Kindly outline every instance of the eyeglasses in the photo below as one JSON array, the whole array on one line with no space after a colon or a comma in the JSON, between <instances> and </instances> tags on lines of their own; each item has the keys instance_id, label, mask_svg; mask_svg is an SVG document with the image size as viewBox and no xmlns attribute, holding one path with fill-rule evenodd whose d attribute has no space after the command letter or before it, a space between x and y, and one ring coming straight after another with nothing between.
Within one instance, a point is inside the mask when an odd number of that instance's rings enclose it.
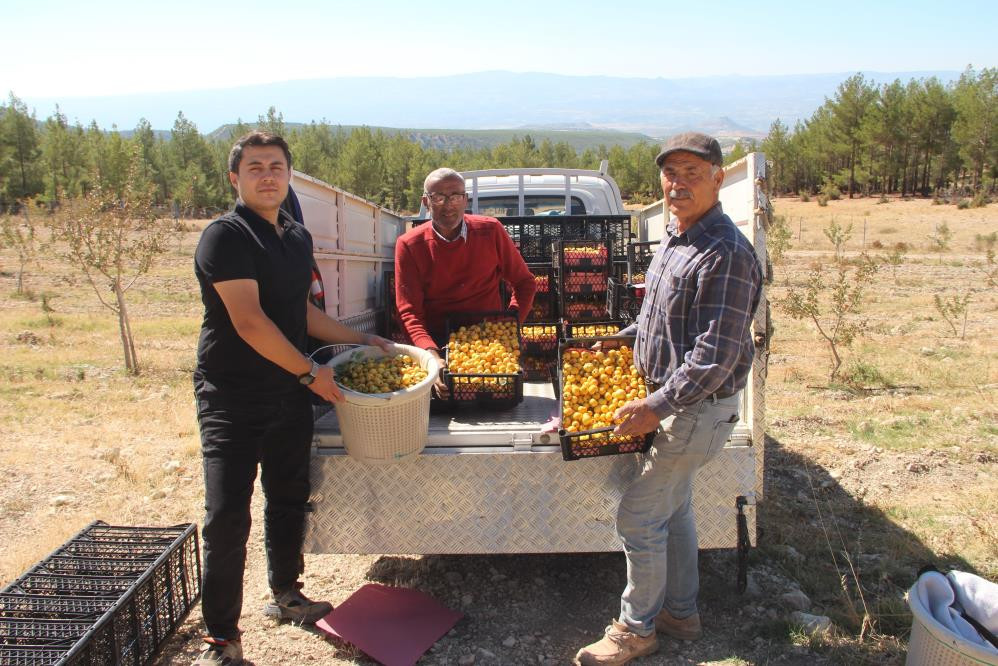
<instances>
[{"instance_id":1,"label":"eyeglasses","mask_svg":"<svg viewBox=\"0 0 998 666\"><path fill-rule=\"evenodd\" d=\"M446 194L425 192L424 194L433 205L442 205L444 204L462 200L467 196L467 192L455 193L447 195Z\"/></svg>"}]
</instances>

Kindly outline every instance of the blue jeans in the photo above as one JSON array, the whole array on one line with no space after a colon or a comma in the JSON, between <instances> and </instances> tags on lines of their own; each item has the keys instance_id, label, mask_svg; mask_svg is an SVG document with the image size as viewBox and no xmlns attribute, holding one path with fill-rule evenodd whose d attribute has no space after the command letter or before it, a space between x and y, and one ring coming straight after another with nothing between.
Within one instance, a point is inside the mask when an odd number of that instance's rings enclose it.
<instances>
[{"instance_id":1,"label":"blue jeans","mask_svg":"<svg viewBox=\"0 0 998 666\"><path fill-rule=\"evenodd\" d=\"M692 503L692 482L699 468L720 452L738 420L738 398L740 394L717 400L709 398L663 420L662 430L645 456L640 473L623 495L617 513L617 531L622 540L627 563L627 585L622 595L619 621L639 635L646 636L655 632L654 617L664 608L675 618L685 618L697 612L696 601L699 586L698 569L698 545Z\"/></svg>"}]
</instances>

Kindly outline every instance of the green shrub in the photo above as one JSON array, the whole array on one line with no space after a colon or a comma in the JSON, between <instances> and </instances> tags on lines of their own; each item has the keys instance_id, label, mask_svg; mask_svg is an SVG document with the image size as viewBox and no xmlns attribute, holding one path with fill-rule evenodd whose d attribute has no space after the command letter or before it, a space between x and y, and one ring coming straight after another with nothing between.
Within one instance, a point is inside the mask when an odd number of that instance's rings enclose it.
<instances>
[{"instance_id":1,"label":"green shrub","mask_svg":"<svg viewBox=\"0 0 998 666\"><path fill-rule=\"evenodd\" d=\"M881 196L878 200L879 205L880 204L886 204L890 202L889 198L885 195L881 195Z\"/></svg>"},{"instance_id":2,"label":"green shrub","mask_svg":"<svg viewBox=\"0 0 998 666\"><path fill-rule=\"evenodd\" d=\"M824 194L819 194L817 197L817 201L818 205L824 207L828 205L828 197Z\"/></svg>"},{"instance_id":3,"label":"green shrub","mask_svg":"<svg viewBox=\"0 0 998 666\"><path fill-rule=\"evenodd\" d=\"M833 200L837 200L841 198L841 191L836 184L830 181L826 181L822 188L821 192L829 199Z\"/></svg>"},{"instance_id":4,"label":"green shrub","mask_svg":"<svg viewBox=\"0 0 998 666\"><path fill-rule=\"evenodd\" d=\"M984 192L980 192L971 199L969 206L972 208L981 208L986 206L991 203L990 198Z\"/></svg>"},{"instance_id":5,"label":"green shrub","mask_svg":"<svg viewBox=\"0 0 998 666\"><path fill-rule=\"evenodd\" d=\"M805 203L810 201L810 194L806 191L800 191L799 193L800 201Z\"/></svg>"},{"instance_id":6,"label":"green shrub","mask_svg":"<svg viewBox=\"0 0 998 666\"><path fill-rule=\"evenodd\" d=\"M990 249L994 250L998 241L998 232L993 232L989 234L975 234L974 244L974 248L976 251L985 252Z\"/></svg>"},{"instance_id":7,"label":"green shrub","mask_svg":"<svg viewBox=\"0 0 998 666\"><path fill-rule=\"evenodd\" d=\"M962 210L965 209L969 209L971 205L971 201L967 199L960 199L957 203L957 208Z\"/></svg>"},{"instance_id":8,"label":"green shrub","mask_svg":"<svg viewBox=\"0 0 998 666\"><path fill-rule=\"evenodd\" d=\"M855 388L875 388L890 387L891 383L888 377L878 368L874 365L860 360L854 360L848 364L839 374L839 379L848 386Z\"/></svg>"}]
</instances>

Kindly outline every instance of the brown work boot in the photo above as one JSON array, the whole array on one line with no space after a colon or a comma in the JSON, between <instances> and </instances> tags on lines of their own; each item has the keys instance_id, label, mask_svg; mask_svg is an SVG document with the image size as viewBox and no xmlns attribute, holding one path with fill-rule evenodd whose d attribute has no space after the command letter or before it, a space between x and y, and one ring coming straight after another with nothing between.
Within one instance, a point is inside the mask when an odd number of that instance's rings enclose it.
<instances>
[{"instance_id":1,"label":"brown work boot","mask_svg":"<svg viewBox=\"0 0 998 666\"><path fill-rule=\"evenodd\" d=\"M672 638L682 640L690 641L698 639L702 636L702 628L699 614L695 613L688 617L680 619L673 617L666 609L662 609L659 614L654 619L656 630L663 633Z\"/></svg>"},{"instance_id":2,"label":"brown work boot","mask_svg":"<svg viewBox=\"0 0 998 666\"><path fill-rule=\"evenodd\" d=\"M639 657L651 654L657 651L659 646L657 636L653 633L645 638L633 632L625 625L613 620L610 625L606 628L604 637L600 640L579 650L573 662L577 666L619 666Z\"/></svg>"},{"instance_id":3,"label":"brown work boot","mask_svg":"<svg viewBox=\"0 0 998 666\"><path fill-rule=\"evenodd\" d=\"M295 583L292 587L280 592L273 592L273 601L264 606L264 614L277 620L288 620L300 624L314 624L333 610L333 605L327 602L314 601L301 594L302 583Z\"/></svg>"}]
</instances>

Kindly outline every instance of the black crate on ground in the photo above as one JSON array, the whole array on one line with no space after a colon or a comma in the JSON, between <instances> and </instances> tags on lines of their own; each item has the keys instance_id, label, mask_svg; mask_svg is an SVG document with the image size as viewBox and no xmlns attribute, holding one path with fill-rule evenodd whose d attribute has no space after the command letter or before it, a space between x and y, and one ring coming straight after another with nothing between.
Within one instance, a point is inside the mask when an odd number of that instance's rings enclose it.
<instances>
[{"instance_id":1,"label":"black crate on ground","mask_svg":"<svg viewBox=\"0 0 998 666\"><path fill-rule=\"evenodd\" d=\"M613 237L613 257L621 261L626 261L626 244L631 238L631 215L577 215L573 216L542 217L536 216L505 216L498 218L506 228L527 263L548 263L552 261L551 242L558 240L598 240Z\"/></svg>"},{"instance_id":2,"label":"black crate on ground","mask_svg":"<svg viewBox=\"0 0 998 666\"><path fill-rule=\"evenodd\" d=\"M515 372L487 374L483 373L453 372L448 367L443 374L443 378L449 392L449 402L453 404L474 404L494 408L509 408L522 402L524 374L521 368ZM517 315L510 312L466 312L453 314L447 317L447 338L446 359L447 365L451 366L453 349L450 342L453 333L458 331L460 327L490 322L514 322L517 327L516 345L519 350L522 346Z\"/></svg>"},{"instance_id":3,"label":"black crate on ground","mask_svg":"<svg viewBox=\"0 0 998 666\"><path fill-rule=\"evenodd\" d=\"M527 317L527 322L537 322L552 321L557 318L557 300L558 286L553 266L549 263L540 263L528 264L528 268L535 277L535 284L537 288L531 310Z\"/></svg>"},{"instance_id":4,"label":"black crate on ground","mask_svg":"<svg viewBox=\"0 0 998 666\"><path fill-rule=\"evenodd\" d=\"M559 322L525 323L521 328L521 351L520 362L527 380L548 381L556 359L558 341L561 337L561 326Z\"/></svg>"},{"instance_id":5,"label":"black crate on ground","mask_svg":"<svg viewBox=\"0 0 998 666\"><path fill-rule=\"evenodd\" d=\"M0 592L0 664L147 664L200 596L200 558L195 524L163 528L110 526L98 521L87 527Z\"/></svg>"},{"instance_id":6,"label":"black crate on ground","mask_svg":"<svg viewBox=\"0 0 998 666\"><path fill-rule=\"evenodd\" d=\"M602 337L612 336L621 330L626 327L626 322L619 320L613 320L609 321L603 320L602 321L584 322L573 322L564 324L564 338L579 338Z\"/></svg>"},{"instance_id":7,"label":"black crate on ground","mask_svg":"<svg viewBox=\"0 0 998 666\"><path fill-rule=\"evenodd\" d=\"M623 283L611 277L608 281L606 311L611 318L629 321L635 320L639 314L644 295L644 284L638 285Z\"/></svg>"},{"instance_id":8,"label":"black crate on ground","mask_svg":"<svg viewBox=\"0 0 998 666\"><path fill-rule=\"evenodd\" d=\"M614 427L602 427L585 430L570 430L563 421L563 426L558 432L564 460L569 461L585 458L640 452L645 452L650 448L655 436L654 432L643 435L624 436L613 433ZM631 336L595 336L564 339L560 342L557 367L558 377L559 415L564 416L565 375L563 366L566 362L566 352L591 353L594 345L600 342L600 350L603 354L612 349L618 349L626 344L633 351L635 338Z\"/></svg>"}]
</instances>

